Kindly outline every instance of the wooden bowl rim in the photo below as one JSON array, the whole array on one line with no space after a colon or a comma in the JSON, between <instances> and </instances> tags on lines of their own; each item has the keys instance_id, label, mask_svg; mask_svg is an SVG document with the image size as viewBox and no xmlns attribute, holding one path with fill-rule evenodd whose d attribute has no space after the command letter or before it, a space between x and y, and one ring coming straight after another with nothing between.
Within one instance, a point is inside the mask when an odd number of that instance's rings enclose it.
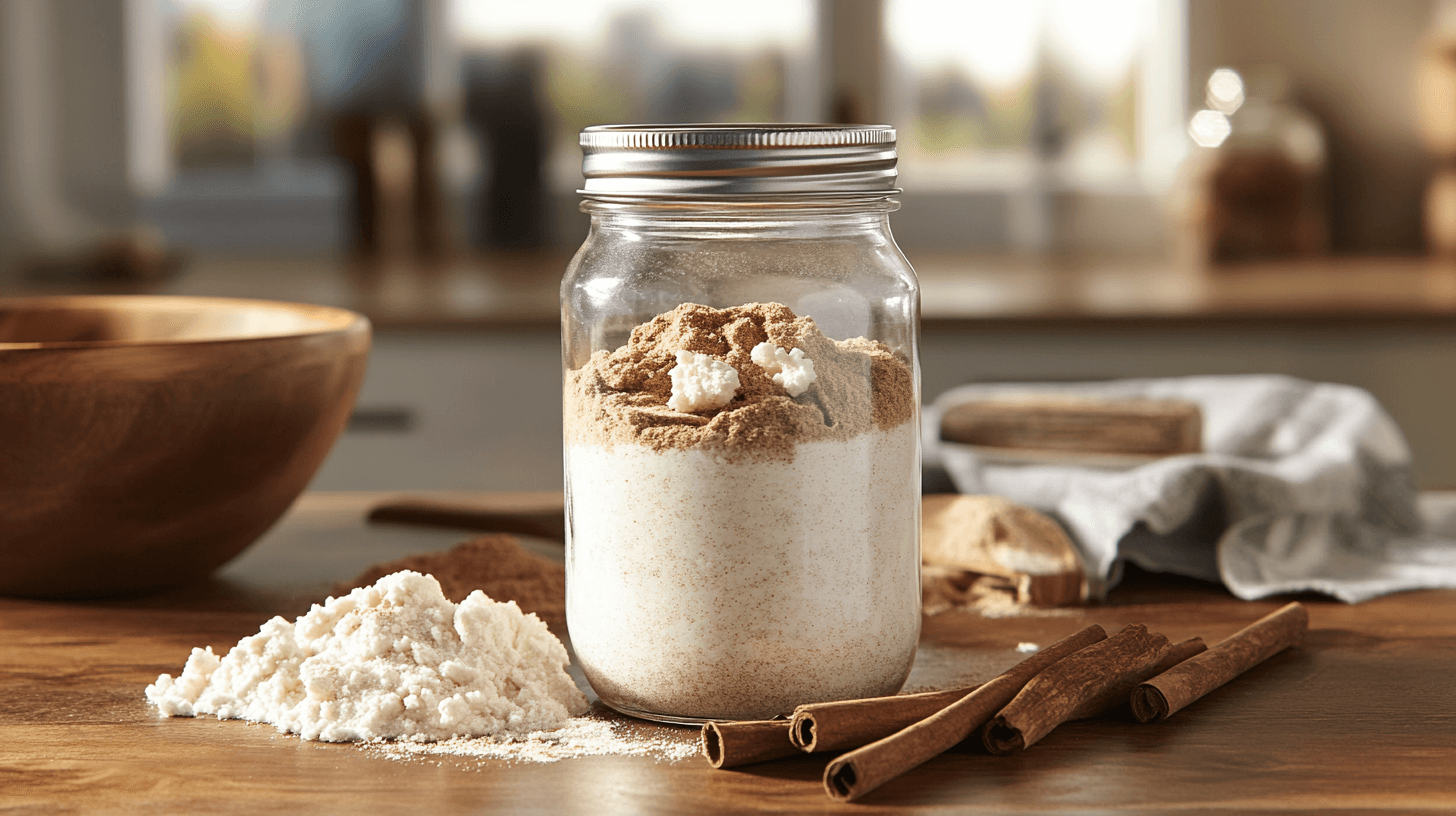
<instances>
[{"instance_id":1,"label":"wooden bowl rim","mask_svg":"<svg viewBox=\"0 0 1456 816\"><path fill-rule=\"evenodd\" d=\"M0 341L0 351L181 346L241 343L348 334L371 329L370 321L363 314L347 309L324 305L260 299L178 295L52 295L23 297L0 297L0 312L19 308L78 309L96 309L132 304L179 310L224 307L235 309L246 307L272 309L297 314L318 325L301 331L211 337L120 340L25 341L10 342Z\"/></svg>"}]
</instances>

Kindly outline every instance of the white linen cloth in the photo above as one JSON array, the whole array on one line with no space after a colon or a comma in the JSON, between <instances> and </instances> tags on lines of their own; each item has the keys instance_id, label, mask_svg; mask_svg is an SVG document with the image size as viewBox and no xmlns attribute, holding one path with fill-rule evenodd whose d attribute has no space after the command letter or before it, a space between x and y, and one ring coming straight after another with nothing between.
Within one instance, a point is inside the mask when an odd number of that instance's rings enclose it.
<instances>
[{"instance_id":1,"label":"white linen cloth","mask_svg":"<svg viewBox=\"0 0 1456 816\"><path fill-rule=\"evenodd\" d=\"M1221 581L1237 596L1248 600L1288 592L1317 591L1352 603L1400 590L1456 586L1456 513L1440 502L1417 502L1410 451L1396 423L1368 392L1354 387L1261 375L1079 383L970 385L947 392L926 409L924 419L926 464L945 468L961 493L998 494L1046 512L1062 523L1081 550L1093 596L1100 597L1119 580L1124 559L1150 570ZM954 403L1000 396L1035 394L1120 398L1185 399L1199 404L1203 417L1203 453L1168 457L1123 470L1064 463L1011 464L980 454L974 447L939 440L940 416Z\"/></svg>"}]
</instances>

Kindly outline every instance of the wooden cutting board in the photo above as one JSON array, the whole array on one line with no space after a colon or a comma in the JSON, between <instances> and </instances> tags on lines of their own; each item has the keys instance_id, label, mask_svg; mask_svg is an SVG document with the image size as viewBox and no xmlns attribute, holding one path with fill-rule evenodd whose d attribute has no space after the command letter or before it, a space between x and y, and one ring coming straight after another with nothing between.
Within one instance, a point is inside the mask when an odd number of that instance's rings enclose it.
<instances>
[{"instance_id":1,"label":"wooden cutting board","mask_svg":"<svg viewBox=\"0 0 1456 816\"><path fill-rule=\"evenodd\" d=\"M1162 456L1201 452L1202 418L1198 404L1180 400L1096 400L1079 397L1050 395L1008 397L959 403L948 408L941 419L940 437L948 441L987 447L1067 452Z\"/></svg>"}]
</instances>

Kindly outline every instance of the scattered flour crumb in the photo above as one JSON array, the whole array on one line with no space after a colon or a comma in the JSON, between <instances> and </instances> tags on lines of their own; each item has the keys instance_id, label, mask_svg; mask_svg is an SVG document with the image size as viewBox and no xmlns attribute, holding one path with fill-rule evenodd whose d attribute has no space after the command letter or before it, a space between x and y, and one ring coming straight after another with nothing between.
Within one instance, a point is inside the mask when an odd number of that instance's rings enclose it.
<instances>
[{"instance_id":1,"label":"scattered flour crumb","mask_svg":"<svg viewBox=\"0 0 1456 816\"><path fill-rule=\"evenodd\" d=\"M798 348L788 351L769 342L763 342L755 346L750 353L751 360L764 369L774 382L782 386L791 397L799 397L817 378L813 361L806 358L803 350Z\"/></svg>"},{"instance_id":2,"label":"scattered flour crumb","mask_svg":"<svg viewBox=\"0 0 1456 816\"><path fill-rule=\"evenodd\" d=\"M1037 644L1032 642L1019 642L1016 647L1016 651L1019 653L1033 653L1039 651L1041 647Z\"/></svg>"},{"instance_id":3,"label":"scattered flour crumb","mask_svg":"<svg viewBox=\"0 0 1456 816\"><path fill-rule=\"evenodd\" d=\"M732 365L705 354L681 350L676 353L677 365L669 371L672 383L672 392L666 407L678 412L687 413L722 408L730 403L740 387L738 372Z\"/></svg>"},{"instance_id":4,"label":"scattered flour crumb","mask_svg":"<svg viewBox=\"0 0 1456 816\"><path fill-rule=\"evenodd\" d=\"M145 692L164 717L205 715L273 724L279 731L330 742L381 739L432 741L464 736L518 736L559 729L587 709L587 700L564 670L569 660L564 646L535 615L524 615L514 602L497 603L477 590L458 605L446 599L434 577L404 570L317 606L293 623L276 616L220 658L208 648L194 649L179 677L162 674Z\"/></svg>"},{"instance_id":5,"label":"scattered flour crumb","mask_svg":"<svg viewBox=\"0 0 1456 816\"><path fill-rule=\"evenodd\" d=\"M648 757L663 761L676 762L696 756L700 750L698 730L671 727L613 719L611 714L601 715L590 714L583 717L574 717L555 730L538 731L515 737L456 738L430 743L399 741L372 741L360 744L371 755L398 761L449 756L540 763L603 755Z\"/></svg>"}]
</instances>

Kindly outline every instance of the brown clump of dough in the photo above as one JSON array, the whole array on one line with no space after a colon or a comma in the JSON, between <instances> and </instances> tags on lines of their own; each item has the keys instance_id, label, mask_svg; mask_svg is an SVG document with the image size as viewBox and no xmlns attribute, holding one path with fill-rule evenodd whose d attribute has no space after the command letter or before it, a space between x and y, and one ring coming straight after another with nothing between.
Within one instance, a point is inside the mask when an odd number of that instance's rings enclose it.
<instances>
[{"instance_id":1,"label":"brown clump of dough","mask_svg":"<svg viewBox=\"0 0 1456 816\"><path fill-rule=\"evenodd\" d=\"M336 587L336 594L344 594L355 588L372 585L384 576L406 569L431 575L439 582L444 596L458 604L477 588L498 602L515 601L524 613L535 613L556 635L565 637L566 629L564 566L531 553L520 547L513 536L502 534L488 534L460 543L447 551L419 554L374 565L352 580Z\"/></svg>"},{"instance_id":2,"label":"brown clump of dough","mask_svg":"<svg viewBox=\"0 0 1456 816\"><path fill-rule=\"evenodd\" d=\"M911 420L916 407L911 367L881 343L863 338L836 341L823 335L810 317L800 317L781 303L756 303L722 309L687 303L634 328L629 342L614 352L596 352L587 365L568 374L565 412L567 444L599 445L634 444L656 449L713 449L731 457L792 459L796 443L849 438L873 429L889 430ZM722 408L696 413L681 413L665 407L672 390L670 373L679 350L707 354L735 367L741 386L732 402ZM751 350L765 340L789 351L799 347L814 364L817 380L801 395L793 398L751 359Z\"/></svg>"}]
</instances>

